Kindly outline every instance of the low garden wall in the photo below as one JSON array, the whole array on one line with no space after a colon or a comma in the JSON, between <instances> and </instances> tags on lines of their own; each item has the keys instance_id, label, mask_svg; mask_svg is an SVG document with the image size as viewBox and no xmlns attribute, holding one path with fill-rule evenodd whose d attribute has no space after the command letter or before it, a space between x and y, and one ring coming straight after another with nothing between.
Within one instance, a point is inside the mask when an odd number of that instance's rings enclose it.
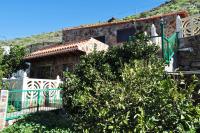
<instances>
[{"instance_id":1,"label":"low garden wall","mask_svg":"<svg viewBox=\"0 0 200 133\"><path fill-rule=\"evenodd\" d=\"M12 77L11 79L3 79L3 89L7 89L5 90L0 90L0 130L4 128L6 125L10 125L11 124L19 118L24 115L40 111L47 111L54 110L62 108L62 97L61 93L62 89L58 86L62 83L58 75L57 79L53 80L45 79L38 79L28 78L25 72L24 75L21 77L16 78Z\"/></svg>"}]
</instances>

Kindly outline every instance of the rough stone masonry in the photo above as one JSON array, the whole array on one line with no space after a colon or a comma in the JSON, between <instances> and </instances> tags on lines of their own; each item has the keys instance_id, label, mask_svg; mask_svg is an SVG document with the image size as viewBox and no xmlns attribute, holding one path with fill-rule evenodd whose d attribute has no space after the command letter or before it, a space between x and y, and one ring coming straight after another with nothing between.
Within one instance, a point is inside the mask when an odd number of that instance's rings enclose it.
<instances>
[{"instance_id":1,"label":"rough stone masonry","mask_svg":"<svg viewBox=\"0 0 200 133\"><path fill-rule=\"evenodd\" d=\"M8 90L1 90L0 93L0 131L5 127L6 117L7 106L8 100Z\"/></svg>"},{"instance_id":2,"label":"rough stone masonry","mask_svg":"<svg viewBox=\"0 0 200 133\"><path fill-rule=\"evenodd\" d=\"M78 27L67 28L63 30L63 39L62 39L64 44L68 42L78 41L80 40L87 39L92 37L96 39L102 41L103 39L103 43L105 43L111 46L115 45L119 45L123 43L124 41L128 41L126 36L130 36L133 35L139 31L142 32L147 31L147 33L150 33L150 28L153 23L156 26L157 32L160 36L160 21L162 17L165 23L165 34L168 36L175 32L176 28L176 18L178 14L181 18L187 17L188 15L186 11L181 11L179 12L171 13L154 16L151 17L129 20L118 21L93 24L89 25L78 26ZM122 40L119 40L121 36ZM123 39L123 37L126 37L126 39Z\"/></svg>"}]
</instances>

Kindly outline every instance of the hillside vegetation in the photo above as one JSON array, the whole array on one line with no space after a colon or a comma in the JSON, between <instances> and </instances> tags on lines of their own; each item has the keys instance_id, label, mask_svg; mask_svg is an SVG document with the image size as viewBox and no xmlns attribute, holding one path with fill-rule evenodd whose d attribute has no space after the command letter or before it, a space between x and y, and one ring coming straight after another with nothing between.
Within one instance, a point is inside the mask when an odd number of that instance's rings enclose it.
<instances>
[{"instance_id":1,"label":"hillside vegetation","mask_svg":"<svg viewBox=\"0 0 200 133\"><path fill-rule=\"evenodd\" d=\"M155 15L161 14L178 11L183 10L187 10L191 16L192 15L195 14L200 13L200 0L173 0L169 1L169 0L159 6L148 11L143 12L139 14L135 15L128 16L122 19L134 19L143 17L147 17ZM56 31L58 32L42 33L44 34L34 35L29 37L21 38L17 38L12 40L4 41L0 41L0 46L3 45L19 44L20 45L22 44L26 45L35 44L46 42L61 42L62 40L62 32L60 31Z\"/></svg>"},{"instance_id":2,"label":"hillside vegetation","mask_svg":"<svg viewBox=\"0 0 200 133\"><path fill-rule=\"evenodd\" d=\"M62 40L62 32L60 31L56 31L58 32L52 32L46 33L35 35L33 35L29 37L22 38L18 38L10 40L4 41L5 40L0 40L0 46L7 45L26 45L37 44L47 42L61 42Z\"/></svg>"},{"instance_id":3,"label":"hillside vegetation","mask_svg":"<svg viewBox=\"0 0 200 133\"><path fill-rule=\"evenodd\" d=\"M200 13L200 0L173 0L169 0L167 1L163 4L162 4L159 6L148 11L143 12L136 15L133 15L123 18L127 20L128 19L134 19L143 17L147 17L155 15L163 14L167 13L174 12L182 10L184 10L188 11L189 14L192 15L199 13Z\"/></svg>"}]
</instances>

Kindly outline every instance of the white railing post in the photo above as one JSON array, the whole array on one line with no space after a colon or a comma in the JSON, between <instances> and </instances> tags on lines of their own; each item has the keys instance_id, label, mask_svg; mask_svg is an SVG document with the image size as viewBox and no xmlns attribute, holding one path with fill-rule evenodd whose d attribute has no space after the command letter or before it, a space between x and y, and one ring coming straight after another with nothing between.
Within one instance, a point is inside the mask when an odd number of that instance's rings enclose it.
<instances>
[{"instance_id":1,"label":"white railing post","mask_svg":"<svg viewBox=\"0 0 200 133\"><path fill-rule=\"evenodd\" d=\"M152 39L151 39L153 43L160 47L161 49L161 37L158 37L158 35L156 31L156 28L154 24L152 24L151 29L151 35Z\"/></svg>"},{"instance_id":2,"label":"white railing post","mask_svg":"<svg viewBox=\"0 0 200 133\"><path fill-rule=\"evenodd\" d=\"M176 32L178 32L178 38L183 38L183 26L182 21L180 16L178 15L176 18Z\"/></svg>"},{"instance_id":3,"label":"white railing post","mask_svg":"<svg viewBox=\"0 0 200 133\"><path fill-rule=\"evenodd\" d=\"M57 83L57 88L58 88L61 82L60 76L58 74L56 79ZM59 99L60 97L60 91L56 91L56 99Z\"/></svg>"},{"instance_id":4,"label":"white railing post","mask_svg":"<svg viewBox=\"0 0 200 133\"><path fill-rule=\"evenodd\" d=\"M61 82L60 76L58 74L56 79L57 83L57 87L59 87L59 85Z\"/></svg>"},{"instance_id":5,"label":"white railing post","mask_svg":"<svg viewBox=\"0 0 200 133\"><path fill-rule=\"evenodd\" d=\"M27 78L28 80L27 73L25 71L22 77L22 90L26 90L28 88L27 85Z\"/></svg>"},{"instance_id":6,"label":"white railing post","mask_svg":"<svg viewBox=\"0 0 200 133\"><path fill-rule=\"evenodd\" d=\"M154 24L152 24L151 29L151 35L153 38L152 37L152 41L155 45L157 43L156 40L155 36L159 35L156 33L156 28Z\"/></svg>"},{"instance_id":7,"label":"white railing post","mask_svg":"<svg viewBox=\"0 0 200 133\"><path fill-rule=\"evenodd\" d=\"M22 108L25 106L23 102L27 102L25 101L26 99L26 93L28 92L23 92L23 90L27 90L28 88L27 83L28 79L27 74L28 73L24 72L21 78L22 78L22 87L21 90L22 90L21 94L22 92L21 97L21 101L22 105L21 103Z\"/></svg>"}]
</instances>

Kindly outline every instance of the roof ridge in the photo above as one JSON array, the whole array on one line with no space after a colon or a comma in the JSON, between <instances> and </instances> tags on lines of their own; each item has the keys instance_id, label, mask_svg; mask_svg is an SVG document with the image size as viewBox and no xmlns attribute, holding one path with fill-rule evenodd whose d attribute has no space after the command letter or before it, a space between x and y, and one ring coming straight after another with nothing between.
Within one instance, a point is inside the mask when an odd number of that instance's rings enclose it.
<instances>
[{"instance_id":1,"label":"roof ridge","mask_svg":"<svg viewBox=\"0 0 200 133\"><path fill-rule=\"evenodd\" d=\"M117 24L121 24L125 23L132 22L142 21L150 19L154 19L166 16L174 15L178 15L177 14L184 16L182 17L186 17L188 16L188 12L184 10L181 10L181 11L169 13L157 15L152 16L144 18L134 19L126 20L122 20L111 22L105 22L93 24L88 24L72 27L62 29L65 30L73 30L80 29L89 28L93 28L103 26L105 26Z\"/></svg>"},{"instance_id":2,"label":"roof ridge","mask_svg":"<svg viewBox=\"0 0 200 133\"><path fill-rule=\"evenodd\" d=\"M25 61L27 59L31 59L36 58L42 56L46 56L55 54L59 53L63 53L65 52L77 50L80 51L84 52L86 51L81 51L83 50L79 49L80 45L86 45L86 42L88 42L92 40L94 41L94 40L99 42L101 42L93 38L88 38L90 39L84 39L80 41L80 40L75 42L71 42L70 44L70 42L66 44L56 45L52 47L50 47L43 49L38 50L29 54L24 57Z\"/></svg>"},{"instance_id":3,"label":"roof ridge","mask_svg":"<svg viewBox=\"0 0 200 133\"><path fill-rule=\"evenodd\" d=\"M36 52L40 50L43 51L41 50L46 50L47 49L57 47L63 46L67 45L65 46L69 45L67 46L72 45L79 43L84 42L90 39L91 38L88 39L83 39L75 41L72 41L64 43L58 43L47 46L43 47L44 48L39 49L36 51L32 52L32 53Z\"/></svg>"}]
</instances>

